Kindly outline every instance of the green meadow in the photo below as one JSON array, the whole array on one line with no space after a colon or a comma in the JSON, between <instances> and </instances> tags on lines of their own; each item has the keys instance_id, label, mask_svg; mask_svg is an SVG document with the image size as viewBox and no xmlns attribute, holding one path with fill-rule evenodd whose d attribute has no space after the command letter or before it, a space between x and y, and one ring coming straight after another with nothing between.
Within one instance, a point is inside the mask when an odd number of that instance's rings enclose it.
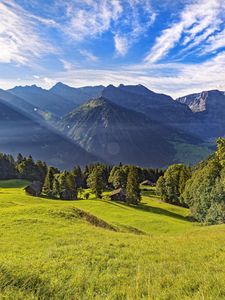
<instances>
[{"instance_id":1,"label":"green meadow","mask_svg":"<svg viewBox=\"0 0 225 300\"><path fill-rule=\"evenodd\" d=\"M80 300L105 299L138 299L205 299L225 299L225 225L221 225L206 227L190 221L188 209L163 203L155 196L152 188L144 190L141 204L137 207L128 206L121 203L108 201L106 198L99 200L92 198L88 200L66 201L32 197L25 194L23 188L28 183L20 180L0 181L0 299L76 299Z\"/></svg>"}]
</instances>

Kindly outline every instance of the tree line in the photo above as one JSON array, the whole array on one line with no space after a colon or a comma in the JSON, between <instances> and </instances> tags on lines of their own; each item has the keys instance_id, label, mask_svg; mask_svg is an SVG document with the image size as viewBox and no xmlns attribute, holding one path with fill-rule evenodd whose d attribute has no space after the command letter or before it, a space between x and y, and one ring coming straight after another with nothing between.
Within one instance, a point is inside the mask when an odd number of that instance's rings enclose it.
<instances>
[{"instance_id":1,"label":"tree line","mask_svg":"<svg viewBox=\"0 0 225 300\"><path fill-rule=\"evenodd\" d=\"M12 179L17 178L40 182L42 187L41 194L46 197L60 199L75 200L82 194L82 198L89 199L89 192L83 192L88 186L97 198L101 198L104 191L122 188L126 189L126 202L129 203L136 204L140 202L140 191L139 186L142 181L147 180L155 183L163 173L164 170L148 168L141 168L133 166L119 164L117 167L99 163L87 165L83 170L80 166L75 166L71 171L62 171L39 160L35 162L31 156L26 157L21 154L19 154L15 160L12 155L2 154L0 152L0 179Z\"/></svg>"},{"instance_id":2,"label":"tree line","mask_svg":"<svg viewBox=\"0 0 225 300\"><path fill-rule=\"evenodd\" d=\"M205 160L191 168L182 164L178 164L170 166L163 175L158 179L156 187L156 192L165 202L185 206L190 208L191 214L197 221L208 224L216 224L225 223L225 139L220 137L217 141L217 150Z\"/></svg>"}]
</instances>

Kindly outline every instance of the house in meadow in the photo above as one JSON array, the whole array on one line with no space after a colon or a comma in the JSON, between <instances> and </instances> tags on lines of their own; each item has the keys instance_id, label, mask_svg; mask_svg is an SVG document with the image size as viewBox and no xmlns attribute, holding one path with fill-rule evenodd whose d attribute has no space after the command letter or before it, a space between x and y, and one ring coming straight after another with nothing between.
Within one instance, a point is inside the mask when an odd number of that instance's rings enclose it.
<instances>
[{"instance_id":1,"label":"house in meadow","mask_svg":"<svg viewBox=\"0 0 225 300\"><path fill-rule=\"evenodd\" d=\"M146 180L142 182L141 185L144 186L154 186L155 185L152 181L148 180Z\"/></svg>"},{"instance_id":2,"label":"house in meadow","mask_svg":"<svg viewBox=\"0 0 225 300\"><path fill-rule=\"evenodd\" d=\"M124 188L120 188L115 190L114 190L110 193L109 198L110 196L110 200L115 201L125 201L126 199L126 192Z\"/></svg>"},{"instance_id":3,"label":"house in meadow","mask_svg":"<svg viewBox=\"0 0 225 300\"><path fill-rule=\"evenodd\" d=\"M25 191L28 195L35 196L37 197L41 195L42 187L42 183L38 181L34 181L34 182L24 188Z\"/></svg>"}]
</instances>

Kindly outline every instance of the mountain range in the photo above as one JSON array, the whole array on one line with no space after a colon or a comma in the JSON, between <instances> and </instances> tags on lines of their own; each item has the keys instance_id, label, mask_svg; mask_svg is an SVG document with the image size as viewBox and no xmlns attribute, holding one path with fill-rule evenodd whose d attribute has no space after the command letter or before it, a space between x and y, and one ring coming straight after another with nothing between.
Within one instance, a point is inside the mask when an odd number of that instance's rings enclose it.
<instances>
[{"instance_id":1,"label":"mountain range","mask_svg":"<svg viewBox=\"0 0 225 300\"><path fill-rule=\"evenodd\" d=\"M24 155L31 155L36 159L40 159L60 168L69 168L74 164L81 163L79 164L84 165L88 162L90 162L102 160L89 153L66 137L46 125L39 123L19 110L15 110L13 106L0 99L0 150L5 153L9 153L15 156L20 152Z\"/></svg>"},{"instance_id":2,"label":"mountain range","mask_svg":"<svg viewBox=\"0 0 225 300\"><path fill-rule=\"evenodd\" d=\"M60 168L71 167L75 164L83 165L96 161L103 161L107 163L129 163L142 166L163 167L176 162L193 163L203 158L210 153L213 142L218 136L224 136L225 114L225 96L223 92L217 90L188 95L174 100L168 95L156 93L141 85L98 86L90 86L78 88L71 87L62 83L58 83L48 90L35 86L19 86L6 91L0 89L0 98L1 136L0 151L15 154L19 152L32 155L37 159L42 159Z\"/></svg>"}]
</instances>

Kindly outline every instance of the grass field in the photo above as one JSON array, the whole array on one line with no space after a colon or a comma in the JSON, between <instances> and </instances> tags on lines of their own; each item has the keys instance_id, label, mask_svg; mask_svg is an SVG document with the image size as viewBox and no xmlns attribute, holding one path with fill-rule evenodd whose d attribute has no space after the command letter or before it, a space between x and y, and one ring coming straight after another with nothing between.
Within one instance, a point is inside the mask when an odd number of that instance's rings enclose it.
<instances>
[{"instance_id":1,"label":"grass field","mask_svg":"<svg viewBox=\"0 0 225 300\"><path fill-rule=\"evenodd\" d=\"M38 198L25 195L23 186L28 183L16 180L0 182L0 299L83 299L177 299L225 299L225 226L219 226L203 227L189 221L188 210L183 208L161 203L159 198L154 196L154 191L145 191L141 205L137 208L128 206L118 203L101 200L93 200L63 201Z\"/></svg>"}]
</instances>

